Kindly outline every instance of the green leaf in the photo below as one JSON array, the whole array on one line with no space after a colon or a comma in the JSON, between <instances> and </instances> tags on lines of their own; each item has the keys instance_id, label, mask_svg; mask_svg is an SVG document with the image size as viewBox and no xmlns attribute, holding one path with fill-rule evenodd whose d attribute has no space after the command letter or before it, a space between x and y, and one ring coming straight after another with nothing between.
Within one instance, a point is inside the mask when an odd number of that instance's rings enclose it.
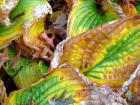
<instances>
[{"instance_id":1,"label":"green leaf","mask_svg":"<svg viewBox=\"0 0 140 105\"><path fill-rule=\"evenodd\" d=\"M46 66L46 64L42 61L40 61L39 64L40 71L42 74L47 72L45 71L48 70L48 66Z\"/></svg>"},{"instance_id":2,"label":"green leaf","mask_svg":"<svg viewBox=\"0 0 140 105\"><path fill-rule=\"evenodd\" d=\"M140 2L136 2L136 8L139 13L140 11Z\"/></svg>"},{"instance_id":3,"label":"green leaf","mask_svg":"<svg viewBox=\"0 0 140 105\"><path fill-rule=\"evenodd\" d=\"M71 36L75 36L88 30L102 24L115 20L119 18L118 14L116 13L112 5L107 1L106 0L102 2L99 4L96 3L96 0L77 0L77 1L74 5L71 12L69 17L68 30L68 35Z\"/></svg>"},{"instance_id":4,"label":"green leaf","mask_svg":"<svg viewBox=\"0 0 140 105\"><path fill-rule=\"evenodd\" d=\"M27 105L32 99L32 103L34 103L34 105L59 105L59 103L65 103L60 105L66 105L66 103L80 103L80 101L88 99L88 95L86 94L90 94L89 88L75 72L72 68L56 68L54 71L50 72L47 76L31 86L28 87L11 93L9 97L8 96L7 104L10 105L22 105L20 104ZM59 101L57 104L56 101Z\"/></svg>"},{"instance_id":5,"label":"green leaf","mask_svg":"<svg viewBox=\"0 0 140 105\"><path fill-rule=\"evenodd\" d=\"M31 39L25 38L23 38L27 40L26 41L24 39L26 45L28 46L31 44L28 42L27 44L27 41L28 39L31 43L33 41L32 37L39 37L39 36L43 31L44 33L45 28L44 24L45 18L48 13L52 13L52 10L50 5L49 5L48 1L44 0L19 0L19 1L16 6L13 10L8 17L10 17L11 21L11 24L7 26L0 24L0 49L1 49L10 44L12 40L14 40L22 35L25 36L27 35L30 36ZM38 24L40 23L40 27L37 27ZM1 13L1 7L0 9L0 15ZM8 6L10 5L6 4L4 4ZM0 2L0 6L2 5ZM1 1L5 2L3 0ZM43 43L43 40L42 41Z\"/></svg>"},{"instance_id":6,"label":"green leaf","mask_svg":"<svg viewBox=\"0 0 140 105\"><path fill-rule=\"evenodd\" d=\"M22 88L27 87L36 82L40 79L41 79L44 72L45 74L48 70L48 69L47 65L44 62L40 60L40 61L30 59L30 58L21 57L15 62L11 61L7 61L4 66L4 68L8 74L9 75L13 78L15 83L18 88ZM9 52L8 50L9 56L13 56L14 57L13 55L15 55L15 51L10 47L9 48Z\"/></svg>"}]
</instances>

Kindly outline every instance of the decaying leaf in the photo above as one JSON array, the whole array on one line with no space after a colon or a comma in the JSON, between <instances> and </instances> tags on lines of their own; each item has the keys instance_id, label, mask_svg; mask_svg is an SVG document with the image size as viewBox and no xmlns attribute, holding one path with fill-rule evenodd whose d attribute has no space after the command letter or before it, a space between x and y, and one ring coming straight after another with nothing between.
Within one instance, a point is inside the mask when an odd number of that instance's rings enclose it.
<instances>
[{"instance_id":1,"label":"decaying leaf","mask_svg":"<svg viewBox=\"0 0 140 105\"><path fill-rule=\"evenodd\" d=\"M23 12L24 13L25 11L26 15L25 13L24 15L26 20L24 24L25 31L23 35L23 39L26 45L31 48L35 51L34 53L34 57L37 58L41 56L42 58L42 56L46 56L47 58L47 52L43 55L40 53L44 52L42 51L48 47L49 50L49 46L47 46L46 45L44 40L40 38L42 32L43 33L45 30L45 22L44 24L45 20L46 14L50 13L50 14L52 13L51 6L47 3L49 2L44 1L38 1L34 2L34 6L35 4L37 5L34 9L33 7L32 10L33 11L27 12L29 11L28 9L29 7L30 9L32 4L30 4L30 1L24 0L26 1L21 1L17 7L16 8L17 10L12 13L13 18L14 17L19 14ZM20 6L22 7L26 6L26 10L24 7L22 10L23 11L19 11ZM41 2L41 5L39 5L37 4ZM28 7L27 9L26 3L27 5L28 3ZM27 16L31 15L30 16L30 17Z\"/></svg>"},{"instance_id":2,"label":"decaying leaf","mask_svg":"<svg viewBox=\"0 0 140 105\"><path fill-rule=\"evenodd\" d=\"M6 89L2 80L0 80L0 105L8 105L6 104L7 98Z\"/></svg>"},{"instance_id":3,"label":"decaying leaf","mask_svg":"<svg viewBox=\"0 0 140 105\"><path fill-rule=\"evenodd\" d=\"M15 7L19 1L20 0L1 0L0 3L0 23L1 23L7 26L8 25L10 25L11 21L10 23L9 15L10 13Z\"/></svg>"},{"instance_id":4,"label":"decaying leaf","mask_svg":"<svg viewBox=\"0 0 140 105\"><path fill-rule=\"evenodd\" d=\"M65 0L67 4L68 8L69 12L70 11L72 7L76 1L77 0Z\"/></svg>"},{"instance_id":5,"label":"decaying leaf","mask_svg":"<svg viewBox=\"0 0 140 105\"><path fill-rule=\"evenodd\" d=\"M24 55L22 56L27 57L32 58L32 57L34 53L32 49L31 49L27 46L26 46L24 41L23 40L23 36L20 37L15 40L15 44L13 41L12 46L14 47L15 51L19 51L17 50L21 49L21 55Z\"/></svg>"},{"instance_id":6,"label":"decaying leaf","mask_svg":"<svg viewBox=\"0 0 140 105\"><path fill-rule=\"evenodd\" d=\"M96 0L77 0L73 7L69 17L68 30L68 36L75 36L83 32L87 31L87 30L97 26L98 25L99 25L118 19L120 16L119 15L114 8L114 7L110 2L109 0L101 0L101 2L96 2Z\"/></svg>"},{"instance_id":7,"label":"decaying leaf","mask_svg":"<svg viewBox=\"0 0 140 105\"><path fill-rule=\"evenodd\" d=\"M133 16L137 14L137 11L134 5L130 3L129 5L123 5L123 10L127 17L128 16Z\"/></svg>"},{"instance_id":8,"label":"decaying leaf","mask_svg":"<svg viewBox=\"0 0 140 105\"><path fill-rule=\"evenodd\" d=\"M15 8L14 9L11 7L13 10L10 14L10 16L9 16L12 22L9 26L5 26L1 24L0 25L0 48L6 47L4 46L8 44L14 39L15 39L20 36L23 35L25 43L28 47L33 48L34 52L34 55L37 55L36 57L39 58L41 55L44 49L48 48L47 47L43 39L42 40L40 39L41 33L43 33L45 30L45 26L44 21L45 23L45 17L50 13L51 15L52 11L50 4L45 0L38 0L34 1L30 0L20 0L17 4ZM36 54L37 52L35 49L41 49L40 54L38 50L38 55ZM5 6L8 5L8 4L10 1L5 3ZM44 55L42 56L46 56L48 55Z\"/></svg>"},{"instance_id":9,"label":"decaying leaf","mask_svg":"<svg viewBox=\"0 0 140 105\"><path fill-rule=\"evenodd\" d=\"M137 10L135 6L136 1L134 0L114 0L114 2L117 2L121 7L123 11L126 16L132 16L136 15L138 11Z\"/></svg>"},{"instance_id":10,"label":"decaying leaf","mask_svg":"<svg viewBox=\"0 0 140 105\"><path fill-rule=\"evenodd\" d=\"M53 35L50 39L48 36L46 31L45 33L45 22L44 24L45 19L46 18L42 19L38 20L39 21L34 23L36 24L33 24L26 32L24 36L23 34L23 39L26 45L27 46L31 48L33 51L34 49L34 56L32 57L37 58L38 58L51 59L52 55L51 48L54 48L54 42L53 44L54 37ZM50 56L47 55L47 53L50 53Z\"/></svg>"},{"instance_id":11,"label":"decaying leaf","mask_svg":"<svg viewBox=\"0 0 140 105\"><path fill-rule=\"evenodd\" d=\"M84 33L71 39L67 42L65 43L64 48L63 54L61 58L58 61L60 60L60 64L66 63L70 63L77 67L80 71L82 73L89 78L94 82L98 84L106 84L110 86L115 89L120 87L123 83L123 82L127 80L134 71L140 61L140 14L135 16L122 19L121 19L113 23L103 25ZM140 85L139 79L132 85L131 85L136 94L139 90L139 83Z\"/></svg>"},{"instance_id":12,"label":"decaying leaf","mask_svg":"<svg viewBox=\"0 0 140 105\"><path fill-rule=\"evenodd\" d=\"M9 59L7 51L7 49L4 49L2 53L0 55L0 69L4 63Z\"/></svg>"},{"instance_id":13,"label":"decaying leaf","mask_svg":"<svg viewBox=\"0 0 140 105\"><path fill-rule=\"evenodd\" d=\"M18 59L20 55L20 51L18 51L17 55L16 53L14 57L10 57L8 54L8 49L6 47L0 54L0 69L2 67L5 62L9 60L15 63L12 64L15 65L16 64Z\"/></svg>"}]
</instances>

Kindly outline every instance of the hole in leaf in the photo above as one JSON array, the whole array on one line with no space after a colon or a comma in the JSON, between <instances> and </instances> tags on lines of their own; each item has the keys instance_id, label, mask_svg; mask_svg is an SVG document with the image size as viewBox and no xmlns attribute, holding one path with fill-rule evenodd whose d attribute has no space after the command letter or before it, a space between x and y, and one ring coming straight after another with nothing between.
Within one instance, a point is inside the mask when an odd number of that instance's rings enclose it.
<instances>
[{"instance_id":1,"label":"hole in leaf","mask_svg":"<svg viewBox=\"0 0 140 105\"><path fill-rule=\"evenodd\" d=\"M48 38L52 38L54 36L50 33L47 34Z\"/></svg>"},{"instance_id":2,"label":"hole in leaf","mask_svg":"<svg viewBox=\"0 0 140 105\"><path fill-rule=\"evenodd\" d=\"M47 52L47 56L50 57L51 57L52 54L49 52Z\"/></svg>"}]
</instances>

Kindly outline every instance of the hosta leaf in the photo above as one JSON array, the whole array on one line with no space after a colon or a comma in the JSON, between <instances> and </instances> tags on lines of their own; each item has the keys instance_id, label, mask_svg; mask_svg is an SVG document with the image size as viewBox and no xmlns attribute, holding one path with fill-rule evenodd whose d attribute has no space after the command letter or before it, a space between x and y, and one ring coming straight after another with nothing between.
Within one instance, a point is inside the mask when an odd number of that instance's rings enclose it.
<instances>
[{"instance_id":1,"label":"hosta leaf","mask_svg":"<svg viewBox=\"0 0 140 105\"><path fill-rule=\"evenodd\" d=\"M10 43L10 41L11 41L16 38L16 37L21 35L26 36L28 35L30 39L26 38L27 44L25 43L28 47L29 45L28 44L33 44L29 46L34 45L32 41L33 39L40 40L36 38L38 37L39 39L39 34L40 36L41 32L44 32L44 24L45 18L48 13L52 13L52 11L51 7L47 1L45 0L20 0L12 12L11 11L10 18L12 22L11 25L7 26L0 24L0 48L6 47L4 46ZM38 29L37 26L39 23L40 25L40 27ZM39 46L34 46L37 47L41 47ZM27 41L31 41L30 43ZM41 23L40 21L41 19ZM42 41L41 43L43 43Z\"/></svg>"},{"instance_id":2,"label":"hosta leaf","mask_svg":"<svg viewBox=\"0 0 140 105\"><path fill-rule=\"evenodd\" d=\"M71 12L69 17L68 30L68 35L70 36L74 36L81 33L86 31L87 30L97 26L98 25L109 22L110 21L112 21L120 17L118 15L115 11L112 6L107 0L104 0L100 3L102 4L98 4L97 5L96 0L77 0L77 1L74 5Z\"/></svg>"},{"instance_id":3,"label":"hosta leaf","mask_svg":"<svg viewBox=\"0 0 140 105\"><path fill-rule=\"evenodd\" d=\"M23 28L21 24L23 23L23 19L21 18L19 19L15 22L14 22L10 25L9 26L5 26L1 24L0 25L0 49L5 47L7 45L13 40L19 36L22 35L23 31Z\"/></svg>"},{"instance_id":4,"label":"hosta leaf","mask_svg":"<svg viewBox=\"0 0 140 105\"><path fill-rule=\"evenodd\" d=\"M60 64L66 63L65 62L74 64L75 66L79 68L81 73L88 77L98 84L107 84L114 88L116 88L120 87L125 80L127 80L132 73L136 68L140 60L140 15L136 15L136 16L124 19L121 19L114 23L101 26L82 34L79 36L73 38L66 43L64 47L64 51L62 56L60 59Z\"/></svg>"},{"instance_id":5,"label":"hosta leaf","mask_svg":"<svg viewBox=\"0 0 140 105\"><path fill-rule=\"evenodd\" d=\"M42 54L43 50L47 47L49 46L46 46L46 42L42 39L40 37L42 32L43 33L45 30L45 20L46 14L50 13L51 15L52 11L51 7L48 2L45 1L47 0L39 0L33 1L25 0L21 0L15 9L11 14L11 18L14 18L18 16L19 15L24 13L24 20L25 18L24 26L25 30L23 34L24 34L23 37L25 39L23 39L26 45L36 51L33 52L35 52L34 57L36 58L41 57L43 56L47 58L46 53L44 54Z\"/></svg>"},{"instance_id":6,"label":"hosta leaf","mask_svg":"<svg viewBox=\"0 0 140 105\"><path fill-rule=\"evenodd\" d=\"M34 19L34 20L38 18L42 17L47 14L50 13L52 13L52 10L48 2L46 1L48 0L29 0L31 1L27 0L20 0L18 4L12 12L11 11L10 17L12 20L21 16L24 15L24 19L27 21L30 21Z\"/></svg>"},{"instance_id":7,"label":"hosta leaf","mask_svg":"<svg viewBox=\"0 0 140 105\"><path fill-rule=\"evenodd\" d=\"M88 89L88 86L83 82L81 78L78 77L78 76L72 68L62 68L60 69L58 68L53 71L54 72L49 73L46 77L42 79L38 82L27 88L13 92L14 93L11 93L8 99L9 105L22 105L20 104L27 105L32 99L32 103L34 103L34 105L55 105L51 103L55 103L57 99L58 100L63 103L70 101L73 102L75 102L71 104L77 103L76 105L81 101L84 100L86 100L88 94L91 94L85 89ZM55 104L56 105L59 103ZM65 102L63 101L65 100Z\"/></svg>"},{"instance_id":8,"label":"hosta leaf","mask_svg":"<svg viewBox=\"0 0 140 105\"><path fill-rule=\"evenodd\" d=\"M20 57L16 62L18 62L14 65L15 62L12 61L7 61L4 66L4 68L8 74L12 77L15 83L18 88L22 88L27 87L36 82L40 79L42 78L43 73L46 73L48 69L47 65L42 61L37 61L25 58L26 57ZM8 50L9 56L14 56L15 52L14 53L13 49L9 48L9 52Z\"/></svg>"}]
</instances>

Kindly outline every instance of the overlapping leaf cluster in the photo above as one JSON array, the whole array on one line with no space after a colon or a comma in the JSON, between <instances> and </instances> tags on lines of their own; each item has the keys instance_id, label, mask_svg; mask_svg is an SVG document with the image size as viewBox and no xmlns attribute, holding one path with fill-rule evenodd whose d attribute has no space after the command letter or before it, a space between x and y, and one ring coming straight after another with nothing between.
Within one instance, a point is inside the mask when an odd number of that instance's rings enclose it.
<instances>
[{"instance_id":1,"label":"overlapping leaf cluster","mask_svg":"<svg viewBox=\"0 0 140 105\"><path fill-rule=\"evenodd\" d=\"M7 98L6 90L4 83L0 80L0 104L5 105L103 105L127 105L127 102L134 105L140 102L139 98L140 92L140 78L139 74L140 52L140 17L139 13L140 9L140 2L136 0L64 0L53 0L49 1L45 0L0 0L0 62L1 70L4 70L14 82L18 90L10 92ZM54 51L55 46L62 37L67 39L59 43Z\"/></svg>"}]
</instances>

